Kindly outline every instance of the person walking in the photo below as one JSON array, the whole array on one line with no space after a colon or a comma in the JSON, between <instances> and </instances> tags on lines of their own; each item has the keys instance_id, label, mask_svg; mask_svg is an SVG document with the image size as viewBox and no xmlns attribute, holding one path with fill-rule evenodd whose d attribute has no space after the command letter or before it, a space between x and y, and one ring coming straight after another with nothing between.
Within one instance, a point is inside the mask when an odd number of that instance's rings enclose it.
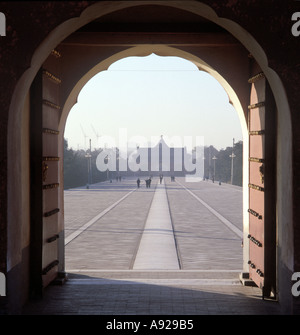
<instances>
[{"instance_id":1,"label":"person walking","mask_svg":"<svg viewBox=\"0 0 300 335\"><path fill-rule=\"evenodd\" d=\"M151 180L150 178L145 180L146 184L146 188L150 188L150 184Z\"/></svg>"}]
</instances>

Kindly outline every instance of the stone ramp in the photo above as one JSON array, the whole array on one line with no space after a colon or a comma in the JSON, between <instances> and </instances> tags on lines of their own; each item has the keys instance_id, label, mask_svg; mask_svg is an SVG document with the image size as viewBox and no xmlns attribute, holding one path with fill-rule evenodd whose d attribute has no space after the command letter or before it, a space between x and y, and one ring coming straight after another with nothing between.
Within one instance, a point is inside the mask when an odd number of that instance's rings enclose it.
<instances>
[{"instance_id":1,"label":"stone ramp","mask_svg":"<svg viewBox=\"0 0 300 335\"><path fill-rule=\"evenodd\" d=\"M68 272L68 276L70 280L75 279L79 279L85 277L97 279L130 280L134 280L138 282L145 280L157 280L161 279L166 280L208 280L206 281L215 280L229 280L240 285L239 276L240 270L234 270L232 271L224 270L159 270L109 270L111 269L105 270L89 269L85 270L79 269L74 269Z\"/></svg>"}]
</instances>

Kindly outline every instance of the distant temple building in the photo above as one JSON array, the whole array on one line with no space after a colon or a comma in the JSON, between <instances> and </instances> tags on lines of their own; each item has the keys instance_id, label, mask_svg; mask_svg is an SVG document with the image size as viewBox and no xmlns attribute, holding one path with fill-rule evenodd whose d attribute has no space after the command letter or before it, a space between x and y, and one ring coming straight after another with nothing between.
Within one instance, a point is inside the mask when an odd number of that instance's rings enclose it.
<instances>
[{"instance_id":1,"label":"distant temple building","mask_svg":"<svg viewBox=\"0 0 300 335\"><path fill-rule=\"evenodd\" d=\"M128 161L128 173L137 172L141 175L145 175L158 176L162 174L165 176L185 176L186 174L192 172L186 170L187 164L184 162L188 162L192 163L193 159L192 154L188 154L186 147L169 147L161 135L161 138L155 146L151 147L138 147L135 151L130 154Z\"/></svg>"}]
</instances>

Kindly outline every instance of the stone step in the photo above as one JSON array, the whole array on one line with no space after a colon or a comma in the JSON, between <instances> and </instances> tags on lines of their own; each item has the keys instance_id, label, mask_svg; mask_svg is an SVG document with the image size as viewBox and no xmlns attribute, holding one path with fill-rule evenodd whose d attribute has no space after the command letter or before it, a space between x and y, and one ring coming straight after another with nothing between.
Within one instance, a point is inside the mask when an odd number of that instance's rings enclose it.
<instances>
[{"instance_id":1,"label":"stone step","mask_svg":"<svg viewBox=\"0 0 300 335\"><path fill-rule=\"evenodd\" d=\"M87 270L83 269L76 269L67 271L69 279L91 278L106 279L133 279L137 280L142 279L185 279L190 280L194 279L223 280L239 280L239 276L242 270L231 270L233 271L225 270L163 270L156 271L152 270L145 270L141 271L137 270L95 270L91 269Z\"/></svg>"}]
</instances>

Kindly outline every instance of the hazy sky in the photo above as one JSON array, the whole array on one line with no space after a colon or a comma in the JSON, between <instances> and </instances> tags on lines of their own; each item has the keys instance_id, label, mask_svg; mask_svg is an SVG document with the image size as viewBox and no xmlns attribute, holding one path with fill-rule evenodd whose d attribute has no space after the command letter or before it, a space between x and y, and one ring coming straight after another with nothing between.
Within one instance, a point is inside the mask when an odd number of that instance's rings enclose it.
<instances>
[{"instance_id":1,"label":"hazy sky","mask_svg":"<svg viewBox=\"0 0 300 335\"><path fill-rule=\"evenodd\" d=\"M218 149L225 148L232 145L233 137L237 141L242 140L242 134L239 119L236 111L229 103L227 94L219 83L207 73L200 71L192 62L176 57L161 57L154 55L144 57L131 57L120 60L111 65L108 70L98 73L85 85L78 97L78 102L72 109L68 117L64 136L68 141L69 147L76 149L87 148L90 138L92 142L92 148L99 148L101 140L100 136L109 136L115 139L118 146L120 129L126 129L128 140L132 139L136 144L143 146L142 139L132 137L141 135L149 141L151 137L163 135L165 137L182 136L188 136L192 137L203 136L205 145L213 145Z\"/></svg>"}]
</instances>

